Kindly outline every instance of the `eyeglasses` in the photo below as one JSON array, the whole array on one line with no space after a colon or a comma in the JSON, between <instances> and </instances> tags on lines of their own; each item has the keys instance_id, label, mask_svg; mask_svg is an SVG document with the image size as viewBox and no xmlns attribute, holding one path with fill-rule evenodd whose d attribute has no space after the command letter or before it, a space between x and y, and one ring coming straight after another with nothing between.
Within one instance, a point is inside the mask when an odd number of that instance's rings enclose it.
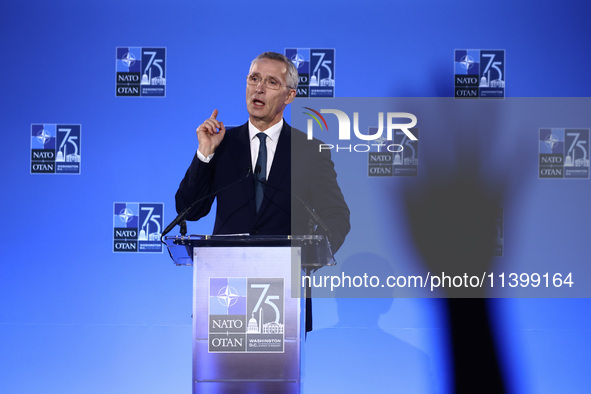
<instances>
[{"instance_id":1,"label":"eyeglasses","mask_svg":"<svg viewBox=\"0 0 591 394\"><path fill-rule=\"evenodd\" d=\"M258 86L262 82L266 88L274 90L279 90L283 86L293 89L293 88L281 82L273 77L268 77L263 79L260 75L256 74L252 74L247 76L247 84L251 86Z\"/></svg>"}]
</instances>

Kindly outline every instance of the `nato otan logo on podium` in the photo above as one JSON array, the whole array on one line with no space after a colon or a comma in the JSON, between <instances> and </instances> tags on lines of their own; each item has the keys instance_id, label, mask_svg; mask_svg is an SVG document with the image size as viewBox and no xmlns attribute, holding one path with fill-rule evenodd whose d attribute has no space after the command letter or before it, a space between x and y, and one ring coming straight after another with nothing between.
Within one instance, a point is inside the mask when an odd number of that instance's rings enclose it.
<instances>
[{"instance_id":1,"label":"nato otan logo on podium","mask_svg":"<svg viewBox=\"0 0 591 394\"><path fill-rule=\"evenodd\" d=\"M484 50L460 49L455 51L454 64L455 98L505 98L505 50Z\"/></svg>"},{"instance_id":2,"label":"nato otan logo on podium","mask_svg":"<svg viewBox=\"0 0 591 394\"><path fill-rule=\"evenodd\" d=\"M590 156L590 133L588 129L546 128L539 129L538 148L539 146L539 178L578 179L589 179Z\"/></svg>"},{"instance_id":3,"label":"nato otan logo on podium","mask_svg":"<svg viewBox=\"0 0 591 394\"><path fill-rule=\"evenodd\" d=\"M31 174L80 174L81 156L81 125L61 124L32 124L30 137L31 141L31 165L30 170Z\"/></svg>"},{"instance_id":4,"label":"nato otan logo on podium","mask_svg":"<svg viewBox=\"0 0 591 394\"><path fill-rule=\"evenodd\" d=\"M163 203L114 203L113 218L113 252L131 252L162 253L162 244L160 240L163 227Z\"/></svg>"},{"instance_id":5,"label":"nato otan logo on podium","mask_svg":"<svg viewBox=\"0 0 591 394\"><path fill-rule=\"evenodd\" d=\"M166 79L166 48L160 47L116 47L116 96L165 97Z\"/></svg>"},{"instance_id":6,"label":"nato otan logo on podium","mask_svg":"<svg viewBox=\"0 0 591 394\"><path fill-rule=\"evenodd\" d=\"M298 70L299 78L297 89L297 97L335 97L335 49L285 48L285 56L292 61Z\"/></svg>"},{"instance_id":7,"label":"nato otan logo on podium","mask_svg":"<svg viewBox=\"0 0 591 394\"><path fill-rule=\"evenodd\" d=\"M285 309L284 300L284 278L236 278L220 277L210 278L209 289L208 353L284 353L284 313Z\"/></svg>"}]
</instances>

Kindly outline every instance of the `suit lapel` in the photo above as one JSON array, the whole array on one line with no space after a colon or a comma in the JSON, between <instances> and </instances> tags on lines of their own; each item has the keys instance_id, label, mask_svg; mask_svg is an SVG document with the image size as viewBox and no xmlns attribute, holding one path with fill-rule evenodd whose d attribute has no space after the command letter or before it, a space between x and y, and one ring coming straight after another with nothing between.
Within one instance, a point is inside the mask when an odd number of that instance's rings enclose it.
<instances>
[{"instance_id":1,"label":"suit lapel","mask_svg":"<svg viewBox=\"0 0 591 394\"><path fill-rule=\"evenodd\" d=\"M228 145L230 146L231 156L234 161L235 168L237 169L237 177L245 176L247 169L251 168L250 145L248 127L248 123L247 123L235 129L236 137L236 143ZM255 210L254 195L254 184L251 174L249 178L241 182L242 198L248 198L248 196L252 196L252 209Z\"/></svg>"}]
</instances>

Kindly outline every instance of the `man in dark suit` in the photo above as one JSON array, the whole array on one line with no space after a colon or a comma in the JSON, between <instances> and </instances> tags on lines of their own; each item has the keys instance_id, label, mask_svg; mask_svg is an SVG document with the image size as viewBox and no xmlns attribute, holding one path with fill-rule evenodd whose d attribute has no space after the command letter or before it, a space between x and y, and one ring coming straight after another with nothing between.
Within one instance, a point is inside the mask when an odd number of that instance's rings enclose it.
<instances>
[{"instance_id":1,"label":"man in dark suit","mask_svg":"<svg viewBox=\"0 0 591 394\"><path fill-rule=\"evenodd\" d=\"M180 213L198 199L223 189L216 195L195 206L186 218L195 221L209 213L213 201L217 196L217 209L213 234L292 235L310 234L310 216L304 208L305 203L314 208L323 223L316 229L316 233L328 235L334 253L341 246L350 228L349 219L350 213L336 179L336 173L329 153L319 151L320 140L308 140L305 134L289 126L283 119L284 108L295 99L298 80L297 68L284 55L267 51L253 60L247 80L246 99L249 121L242 126L226 130L223 123L217 119L218 113L217 109L197 128L198 150L176 194L176 210Z\"/></svg>"}]
</instances>

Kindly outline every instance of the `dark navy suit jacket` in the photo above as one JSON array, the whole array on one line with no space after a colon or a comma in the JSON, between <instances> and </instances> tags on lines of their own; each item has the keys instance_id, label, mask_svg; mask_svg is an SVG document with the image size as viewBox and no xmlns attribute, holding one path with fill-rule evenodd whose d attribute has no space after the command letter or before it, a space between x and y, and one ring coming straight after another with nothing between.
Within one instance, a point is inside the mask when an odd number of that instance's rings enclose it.
<instances>
[{"instance_id":1,"label":"dark navy suit jacket","mask_svg":"<svg viewBox=\"0 0 591 394\"><path fill-rule=\"evenodd\" d=\"M350 212L338 185L336 172L328 151L319 152L319 140L308 140L304 133L291 127L284 121L265 189L264 199L258 214L255 207L255 190L249 141L248 122L242 126L227 130L210 163L203 163L195 156L176 194L176 210L180 213L198 199L223 188L242 178L246 179L195 206L188 216L187 220L197 220L209 213L213 202L217 197L217 210L213 234L234 234L247 233L253 235L301 235L310 233L309 215L300 201L291 197L293 193L314 208L331 232L329 239L334 253L341 246L350 228L349 218ZM325 233L319 229L318 234Z\"/></svg>"}]
</instances>

